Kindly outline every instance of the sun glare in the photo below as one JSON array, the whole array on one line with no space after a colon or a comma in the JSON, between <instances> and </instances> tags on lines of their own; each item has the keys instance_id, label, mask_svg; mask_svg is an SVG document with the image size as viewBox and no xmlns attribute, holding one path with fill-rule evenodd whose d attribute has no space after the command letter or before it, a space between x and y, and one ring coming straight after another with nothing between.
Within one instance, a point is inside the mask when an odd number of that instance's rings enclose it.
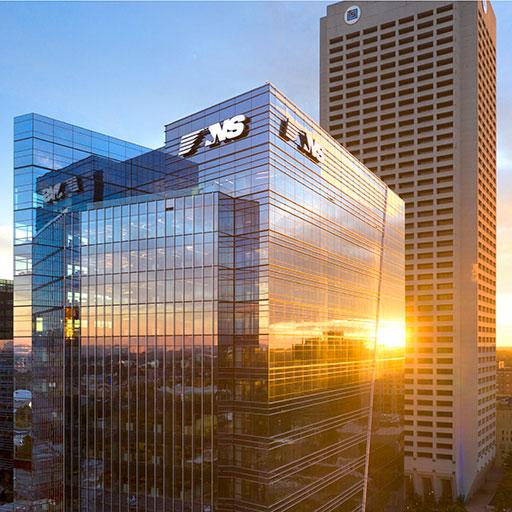
<instances>
[{"instance_id":1,"label":"sun glare","mask_svg":"<svg viewBox=\"0 0 512 512\"><path fill-rule=\"evenodd\" d=\"M402 322L392 321L382 321L378 330L378 345L390 349L405 347L405 326Z\"/></svg>"}]
</instances>

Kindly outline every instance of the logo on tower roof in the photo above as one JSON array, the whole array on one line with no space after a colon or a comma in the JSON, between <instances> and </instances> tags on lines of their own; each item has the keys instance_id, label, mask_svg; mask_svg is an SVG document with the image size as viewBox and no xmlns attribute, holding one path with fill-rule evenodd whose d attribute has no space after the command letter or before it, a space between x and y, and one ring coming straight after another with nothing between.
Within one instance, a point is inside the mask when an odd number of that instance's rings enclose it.
<instances>
[{"instance_id":1,"label":"logo on tower roof","mask_svg":"<svg viewBox=\"0 0 512 512\"><path fill-rule=\"evenodd\" d=\"M209 127L194 131L181 137L180 144L178 151L178 156L186 156L194 153L204 140L206 135L209 134L211 138L205 140L204 147L215 146L223 142L227 142L241 137L247 133L247 126L248 118L244 115L238 115L220 122L210 125Z\"/></svg>"},{"instance_id":2,"label":"logo on tower roof","mask_svg":"<svg viewBox=\"0 0 512 512\"><path fill-rule=\"evenodd\" d=\"M297 143L300 150L305 153L314 160L318 162L324 162L325 156L323 147L314 139L312 134L299 128L287 117L283 122L281 130L282 135L284 138Z\"/></svg>"},{"instance_id":3,"label":"logo on tower roof","mask_svg":"<svg viewBox=\"0 0 512 512\"><path fill-rule=\"evenodd\" d=\"M178 152L178 156L184 156L194 152L197 148L202 140L204 135L204 129L200 129L183 136L180 141L180 144Z\"/></svg>"},{"instance_id":4,"label":"logo on tower roof","mask_svg":"<svg viewBox=\"0 0 512 512\"><path fill-rule=\"evenodd\" d=\"M345 23L349 24L353 24L355 23L360 19L361 15L361 10L358 6L354 5L345 10L344 19Z\"/></svg>"}]
</instances>

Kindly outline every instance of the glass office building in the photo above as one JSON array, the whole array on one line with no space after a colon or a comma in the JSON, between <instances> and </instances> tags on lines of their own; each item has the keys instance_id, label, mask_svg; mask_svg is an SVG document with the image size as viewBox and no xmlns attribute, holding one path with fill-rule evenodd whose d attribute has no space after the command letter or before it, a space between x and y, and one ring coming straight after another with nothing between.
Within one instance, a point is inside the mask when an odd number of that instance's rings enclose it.
<instances>
[{"instance_id":1,"label":"glass office building","mask_svg":"<svg viewBox=\"0 0 512 512\"><path fill-rule=\"evenodd\" d=\"M33 114L15 119L16 257L15 298L15 386L31 392L31 409L22 446L15 452L15 500L19 510L150 511L356 511L384 499L391 506L401 501L402 459L401 405L396 391L401 385L403 354L403 203L394 193L272 86L268 84L166 126L164 147L151 150Z\"/></svg>"}]
</instances>

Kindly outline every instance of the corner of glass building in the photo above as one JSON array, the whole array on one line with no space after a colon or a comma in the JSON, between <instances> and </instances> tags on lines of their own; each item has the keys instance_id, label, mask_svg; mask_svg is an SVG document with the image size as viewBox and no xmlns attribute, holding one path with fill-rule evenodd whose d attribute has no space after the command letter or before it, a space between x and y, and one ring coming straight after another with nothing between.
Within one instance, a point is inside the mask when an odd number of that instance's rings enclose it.
<instances>
[{"instance_id":1,"label":"corner of glass building","mask_svg":"<svg viewBox=\"0 0 512 512\"><path fill-rule=\"evenodd\" d=\"M21 445L16 447L16 499L20 507L62 510L237 510L262 506L287 510L353 509L385 500L390 510L402 500L401 390L404 316L403 201L271 84L267 84L165 126L165 147L151 150L33 114L15 119L16 248L15 329L16 390L24 389L32 402Z\"/></svg>"}]
</instances>

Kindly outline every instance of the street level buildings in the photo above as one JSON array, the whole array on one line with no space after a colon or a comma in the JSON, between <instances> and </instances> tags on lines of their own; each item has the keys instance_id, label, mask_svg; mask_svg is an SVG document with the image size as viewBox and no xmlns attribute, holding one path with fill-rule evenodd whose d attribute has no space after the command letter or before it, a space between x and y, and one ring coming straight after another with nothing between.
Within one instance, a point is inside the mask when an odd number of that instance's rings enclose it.
<instances>
[{"instance_id":1,"label":"street level buildings","mask_svg":"<svg viewBox=\"0 0 512 512\"><path fill-rule=\"evenodd\" d=\"M13 484L13 455L14 443L13 416L13 280L0 279L0 286L0 504L12 502Z\"/></svg>"},{"instance_id":2,"label":"street level buildings","mask_svg":"<svg viewBox=\"0 0 512 512\"><path fill-rule=\"evenodd\" d=\"M395 392L402 385L404 305L403 201L379 179L269 83L165 126L165 146L152 150L35 114L15 118L15 310L16 396L20 406L30 400L27 434L16 451L15 497L17 510L116 511L354 511L377 499L391 510L401 509L403 496L402 405Z\"/></svg>"},{"instance_id":3,"label":"street level buildings","mask_svg":"<svg viewBox=\"0 0 512 512\"><path fill-rule=\"evenodd\" d=\"M496 456L496 465L499 467L503 467L504 460L512 451L512 396L503 396L498 398L497 403L496 438L497 443Z\"/></svg>"},{"instance_id":4,"label":"street level buildings","mask_svg":"<svg viewBox=\"0 0 512 512\"><path fill-rule=\"evenodd\" d=\"M503 396L505 397L512 396L512 367L506 366L504 361L500 361L498 364L497 373L497 397Z\"/></svg>"},{"instance_id":5,"label":"street level buildings","mask_svg":"<svg viewBox=\"0 0 512 512\"><path fill-rule=\"evenodd\" d=\"M496 211L496 23L491 3L484 0L476 2L341 2L330 6L321 22L320 119L322 127L396 191L405 200L407 341L405 388L405 468L412 489L421 494L435 493L439 497L471 496L495 457L495 369Z\"/></svg>"}]
</instances>

